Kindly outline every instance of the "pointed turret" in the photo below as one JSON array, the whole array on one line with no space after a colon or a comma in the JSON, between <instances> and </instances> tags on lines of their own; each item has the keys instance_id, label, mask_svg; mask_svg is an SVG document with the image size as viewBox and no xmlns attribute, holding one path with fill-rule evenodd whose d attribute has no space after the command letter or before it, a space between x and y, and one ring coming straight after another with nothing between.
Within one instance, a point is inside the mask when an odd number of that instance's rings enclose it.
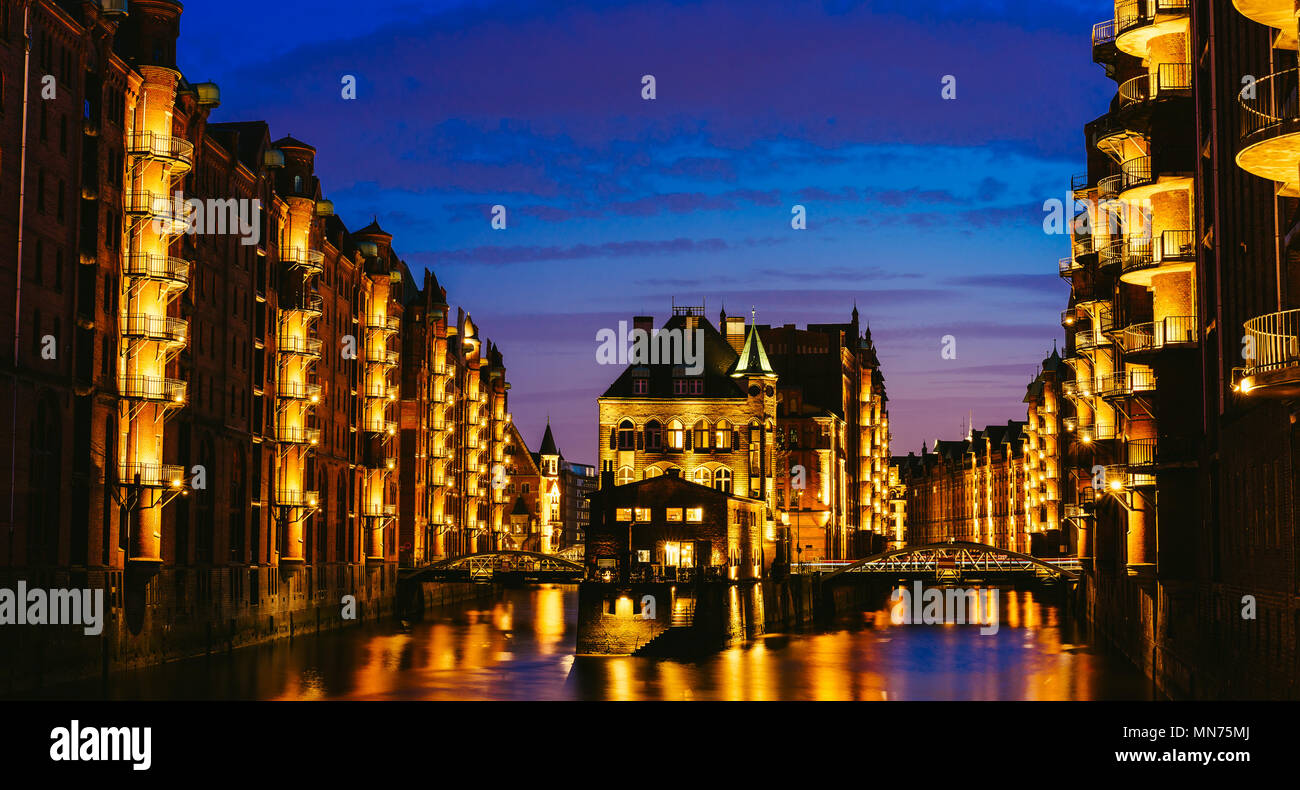
<instances>
[{"instance_id":1,"label":"pointed turret","mask_svg":"<svg viewBox=\"0 0 1300 790\"><path fill-rule=\"evenodd\" d=\"M543 438L539 450L539 454L543 456L554 456L558 457L560 454L553 436L548 419Z\"/></svg>"},{"instance_id":2,"label":"pointed turret","mask_svg":"<svg viewBox=\"0 0 1300 790\"><path fill-rule=\"evenodd\" d=\"M758 333L756 323L751 323L749 332L736 362L728 374L735 378L750 377L776 377Z\"/></svg>"}]
</instances>

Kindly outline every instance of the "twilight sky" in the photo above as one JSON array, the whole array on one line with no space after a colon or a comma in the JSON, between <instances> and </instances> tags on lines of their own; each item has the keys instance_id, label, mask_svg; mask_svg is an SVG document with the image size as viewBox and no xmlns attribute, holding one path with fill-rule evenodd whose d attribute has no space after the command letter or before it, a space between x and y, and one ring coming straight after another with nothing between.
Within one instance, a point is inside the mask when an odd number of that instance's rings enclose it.
<instances>
[{"instance_id":1,"label":"twilight sky","mask_svg":"<svg viewBox=\"0 0 1300 790\"><path fill-rule=\"evenodd\" d=\"M565 457L591 463L596 457L596 398L619 371L596 363L596 332L640 313L666 318L673 301L746 314L755 306L762 324L847 321L855 298L879 349L887 385L895 455L918 449L921 441L958 437L969 410L978 425L1024 418L1023 389L1057 337L1069 289L1055 274L1069 241L1043 233L1043 201L1066 198L1071 174L1084 171L1082 124L1104 112L1115 88L1090 60L1089 31L1112 10L1107 0L782 1L742 0L566 2L259 2L189 3L182 18L181 67L191 81L216 81L223 90L215 121L266 119L276 137L291 134L316 146L322 186L348 227L359 228L376 215L418 277L426 266L504 352L514 416L535 451L548 414ZM342 99L340 80L349 73L358 81L357 99ZM506 206L508 229L491 229L492 205ZM807 230L790 228L793 205L806 206ZM657 99L641 99L641 77L655 75ZM957 360L941 359L943 336L956 337ZM941 98L943 76L956 77L957 100Z\"/></svg>"}]
</instances>

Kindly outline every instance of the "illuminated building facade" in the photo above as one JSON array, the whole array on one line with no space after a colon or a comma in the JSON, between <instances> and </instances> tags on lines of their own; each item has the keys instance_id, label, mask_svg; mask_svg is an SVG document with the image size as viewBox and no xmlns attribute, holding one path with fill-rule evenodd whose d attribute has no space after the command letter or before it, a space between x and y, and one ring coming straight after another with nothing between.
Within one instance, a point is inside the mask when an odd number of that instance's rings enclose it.
<instances>
[{"instance_id":1,"label":"illuminated building facade","mask_svg":"<svg viewBox=\"0 0 1300 790\"><path fill-rule=\"evenodd\" d=\"M848 323L758 328L779 381L778 392L776 450L779 456L776 486L778 520L796 546L795 560L843 559L868 555L884 548L889 531L888 504L889 424L883 374L869 329L861 331L856 306ZM723 316L724 327L738 320ZM801 468L803 488L797 486ZM737 334L728 329L729 340Z\"/></svg>"},{"instance_id":2,"label":"illuminated building facade","mask_svg":"<svg viewBox=\"0 0 1300 790\"><path fill-rule=\"evenodd\" d=\"M1024 422L1010 421L1004 426L992 426L970 433L964 440L936 440L932 448L923 447L920 455L913 454L895 459L905 502L907 544L921 545L952 540L975 542L1015 551L1024 551L1029 542L1025 518L1025 505L1028 479L1024 451Z\"/></svg>"},{"instance_id":3,"label":"illuminated building facade","mask_svg":"<svg viewBox=\"0 0 1300 790\"><path fill-rule=\"evenodd\" d=\"M1293 652L1300 621L1295 617L1296 397L1300 392L1294 228L1300 172L1300 114L1295 107L1297 19L1293 2L1277 0L1119 0L1112 18L1093 28L1093 57L1119 85L1109 112L1087 126L1088 172L1072 185L1088 207L1073 233L1072 252L1059 266L1072 285L1065 359L1075 373L1063 386L1076 411L1067 427L1069 479L1063 491L1063 519L1077 527L1078 554L1085 560L1088 615L1111 639L1173 696L1294 696L1286 650ZM1249 594L1259 608L1254 617L1242 617L1242 601Z\"/></svg>"},{"instance_id":4,"label":"illuminated building facade","mask_svg":"<svg viewBox=\"0 0 1300 790\"><path fill-rule=\"evenodd\" d=\"M171 0L138 0L123 14L119 2L0 2L0 68L6 92L0 120L0 187L0 282L3 319L16 344L6 349L0 399L11 412L0 431L9 449L0 455L4 519L0 558L4 580L104 589L109 613L105 645L70 642L38 668L46 679L134 665L286 635L294 628L337 626L342 596L354 595L359 618L391 607L399 561L414 564L490 545L488 533L506 522L509 504L491 485L490 466L502 461L508 421L503 359L462 310L450 321L445 292L430 271L419 288L379 223L350 232L321 193L312 145L292 137L273 138L265 122L209 123L220 97L215 85L189 83L175 66L182 5ZM41 98L46 73L55 79L55 96Z\"/></svg>"},{"instance_id":5,"label":"illuminated building facade","mask_svg":"<svg viewBox=\"0 0 1300 790\"><path fill-rule=\"evenodd\" d=\"M613 471L616 486L678 470L684 480L768 503L766 522L770 527L775 503L773 453L777 403L776 378L756 327L751 325L741 341L724 337L703 317L703 308L675 307L673 317L660 329L701 333L702 345L694 349L703 359L698 375L690 375L684 364L630 364L598 400L601 471ZM653 332L653 318L636 317L633 328Z\"/></svg>"},{"instance_id":6,"label":"illuminated building facade","mask_svg":"<svg viewBox=\"0 0 1300 790\"><path fill-rule=\"evenodd\" d=\"M1062 446L1062 433L1067 427L1073 431L1078 424L1062 416L1067 406L1061 394L1062 374L1067 371L1058 350L1054 349L1042 362L1039 373L1028 386L1024 401L1027 405L1026 423L1023 431L1024 443L1025 490L1023 524L1028 541L1022 537L1008 545L1010 549L1039 556L1073 555L1077 547L1072 526L1062 520L1061 480L1065 470Z\"/></svg>"}]
</instances>

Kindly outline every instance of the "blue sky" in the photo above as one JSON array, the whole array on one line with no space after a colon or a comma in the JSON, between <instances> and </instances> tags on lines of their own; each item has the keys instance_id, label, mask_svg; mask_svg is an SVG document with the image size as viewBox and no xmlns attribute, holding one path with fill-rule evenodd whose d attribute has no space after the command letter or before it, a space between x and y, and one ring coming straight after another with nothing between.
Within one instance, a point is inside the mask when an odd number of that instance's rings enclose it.
<instances>
[{"instance_id":1,"label":"blue sky","mask_svg":"<svg viewBox=\"0 0 1300 790\"><path fill-rule=\"evenodd\" d=\"M917 449L923 440L956 437L969 411L978 425L1024 417L1023 388L1061 331L1058 319L1069 291L1055 274L1067 240L1042 232L1043 200L1065 198L1071 175L1084 169L1083 124L1104 111L1115 89L1089 57L1089 30L1111 10L1104 2L944 0L941 11L913 2L516 2L368 3L276 4L230 1L186 7L182 21L181 66L191 81L216 80L223 89L215 120L267 119L276 136L291 134L318 147L317 172L344 221L356 228L377 216L417 275L427 266L505 353L514 416L534 446L549 415L565 456L591 462L596 453L595 398L618 372L595 364L596 332L638 313L666 317L672 301L746 313L754 306L762 323L846 321L855 300L878 345L886 378L896 453ZM507 207L507 229L493 230L488 219L495 203ZM342 100L340 80L347 73L358 79L357 100ZM657 99L641 99L641 77L655 75ZM807 230L789 227L794 204L807 210ZM945 334L957 339L957 360L939 356ZM943 76L956 77L957 100L941 98Z\"/></svg>"}]
</instances>

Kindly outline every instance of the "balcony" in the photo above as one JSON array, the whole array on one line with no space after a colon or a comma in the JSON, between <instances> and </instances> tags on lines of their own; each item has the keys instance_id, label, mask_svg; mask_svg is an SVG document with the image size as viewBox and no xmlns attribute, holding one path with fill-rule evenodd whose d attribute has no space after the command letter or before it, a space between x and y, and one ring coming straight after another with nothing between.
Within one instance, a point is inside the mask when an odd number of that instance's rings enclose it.
<instances>
[{"instance_id":1,"label":"balcony","mask_svg":"<svg viewBox=\"0 0 1300 790\"><path fill-rule=\"evenodd\" d=\"M1197 322L1195 316L1169 316L1159 321L1128 326L1120 335L1120 345L1123 352L1128 355L1146 354L1172 348L1195 348L1198 341Z\"/></svg>"},{"instance_id":2,"label":"balcony","mask_svg":"<svg viewBox=\"0 0 1300 790\"><path fill-rule=\"evenodd\" d=\"M1076 263L1073 256L1059 258L1058 265L1059 275L1064 278L1071 278L1075 272L1080 271L1083 267Z\"/></svg>"},{"instance_id":3,"label":"balcony","mask_svg":"<svg viewBox=\"0 0 1300 790\"><path fill-rule=\"evenodd\" d=\"M1244 370L1238 388L1241 393L1253 397L1275 397L1290 398L1300 396L1300 308L1254 317L1244 324L1247 349L1253 345L1254 356Z\"/></svg>"},{"instance_id":4,"label":"balcony","mask_svg":"<svg viewBox=\"0 0 1300 790\"><path fill-rule=\"evenodd\" d=\"M385 434L390 436L395 435L397 428L397 423L393 421L381 419L366 419L363 424L363 430L367 432Z\"/></svg>"},{"instance_id":5,"label":"balcony","mask_svg":"<svg viewBox=\"0 0 1300 790\"><path fill-rule=\"evenodd\" d=\"M178 489L184 487L186 480L185 470L183 466L152 463L127 462L119 465L118 473L120 483L152 488L171 488Z\"/></svg>"},{"instance_id":6,"label":"balcony","mask_svg":"<svg viewBox=\"0 0 1300 790\"><path fill-rule=\"evenodd\" d=\"M1120 398L1155 389L1155 380L1154 375L1150 370L1132 369L1099 377L1096 382L1097 394L1104 398Z\"/></svg>"},{"instance_id":7,"label":"balcony","mask_svg":"<svg viewBox=\"0 0 1300 790\"><path fill-rule=\"evenodd\" d=\"M303 400L315 403L320 401L321 388L319 384L295 382L280 380L277 385L277 393L279 397L295 400Z\"/></svg>"},{"instance_id":8,"label":"balcony","mask_svg":"<svg viewBox=\"0 0 1300 790\"><path fill-rule=\"evenodd\" d=\"M278 349L281 354L303 356L319 359L322 355L323 343L319 338L292 336L281 336L278 341Z\"/></svg>"},{"instance_id":9,"label":"balcony","mask_svg":"<svg viewBox=\"0 0 1300 790\"><path fill-rule=\"evenodd\" d=\"M1148 54L1148 45L1153 38L1188 29L1190 0L1119 0L1116 4L1116 35L1115 46L1126 54L1145 59Z\"/></svg>"},{"instance_id":10,"label":"balcony","mask_svg":"<svg viewBox=\"0 0 1300 790\"><path fill-rule=\"evenodd\" d=\"M1115 174L1099 180L1098 185L1098 201L1114 200L1117 197L1121 189L1123 178L1122 174Z\"/></svg>"},{"instance_id":11,"label":"balcony","mask_svg":"<svg viewBox=\"0 0 1300 790\"><path fill-rule=\"evenodd\" d=\"M181 406L185 404L187 396L187 383L181 380L154 376L128 375L119 378L119 388L121 396L128 399L162 403L172 406Z\"/></svg>"},{"instance_id":12,"label":"balcony","mask_svg":"<svg viewBox=\"0 0 1300 790\"><path fill-rule=\"evenodd\" d=\"M1115 424L1086 424L1078 427L1076 434L1079 442L1083 444L1089 444L1099 441L1106 441L1115 439L1117 435L1117 430Z\"/></svg>"},{"instance_id":13,"label":"balcony","mask_svg":"<svg viewBox=\"0 0 1300 790\"><path fill-rule=\"evenodd\" d=\"M182 290L189 285L190 263L184 259L146 253L139 253L125 256L123 264L125 276L129 278L149 279L165 282L171 287Z\"/></svg>"},{"instance_id":14,"label":"balcony","mask_svg":"<svg viewBox=\"0 0 1300 790\"><path fill-rule=\"evenodd\" d=\"M193 144L183 138L146 131L127 136L126 153L131 156L144 158L169 164L174 171L181 172L187 171L192 167L194 148Z\"/></svg>"},{"instance_id":15,"label":"balcony","mask_svg":"<svg viewBox=\"0 0 1300 790\"><path fill-rule=\"evenodd\" d=\"M157 233L164 236L173 236L182 234L189 228L184 204L176 201L170 196L149 191L130 191L123 194L123 210L128 215L144 218L152 223Z\"/></svg>"},{"instance_id":16,"label":"balcony","mask_svg":"<svg viewBox=\"0 0 1300 790\"><path fill-rule=\"evenodd\" d=\"M369 315L364 318L364 325L365 329L376 332L389 333L394 333L399 331L400 327L400 317L392 315Z\"/></svg>"},{"instance_id":17,"label":"balcony","mask_svg":"<svg viewBox=\"0 0 1300 790\"><path fill-rule=\"evenodd\" d=\"M319 501L319 492L288 489L277 489L275 493L275 505L282 507L303 507L314 508L318 506Z\"/></svg>"},{"instance_id":18,"label":"balcony","mask_svg":"<svg viewBox=\"0 0 1300 790\"><path fill-rule=\"evenodd\" d=\"M1081 319L1080 312L1075 308L1070 308L1061 312L1061 322L1062 326L1067 327L1073 326ZM1086 318L1086 313L1081 314Z\"/></svg>"},{"instance_id":19,"label":"balcony","mask_svg":"<svg viewBox=\"0 0 1300 790\"><path fill-rule=\"evenodd\" d=\"M1232 0L1232 4L1241 15L1261 25L1277 29L1294 35L1296 24L1295 8L1293 0Z\"/></svg>"},{"instance_id":20,"label":"balcony","mask_svg":"<svg viewBox=\"0 0 1300 790\"><path fill-rule=\"evenodd\" d=\"M1118 92L1118 104L1120 108L1162 99L1179 97L1184 98L1190 97L1192 92L1192 68L1190 63L1163 63L1157 65L1157 72L1140 75L1127 81L1120 86Z\"/></svg>"},{"instance_id":21,"label":"balcony","mask_svg":"<svg viewBox=\"0 0 1300 790\"><path fill-rule=\"evenodd\" d=\"M368 518L388 518L396 516L397 510L396 505L392 504L385 504L365 503L362 508L362 516Z\"/></svg>"},{"instance_id":22,"label":"balcony","mask_svg":"<svg viewBox=\"0 0 1300 790\"><path fill-rule=\"evenodd\" d=\"M1071 251L1074 258L1078 259L1088 255L1094 252L1092 235L1089 227L1080 228L1076 219L1071 226Z\"/></svg>"},{"instance_id":23,"label":"balcony","mask_svg":"<svg viewBox=\"0 0 1300 790\"><path fill-rule=\"evenodd\" d=\"M394 386L383 384L379 385L369 384L364 388L364 397L374 399L381 399L389 401L396 401L398 394L398 388Z\"/></svg>"},{"instance_id":24,"label":"balcony","mask_svg":"<svg viewBox=\"0 0 1300 790\"><path fill-rule=\"evenodd\" d=\"M142 313L126 313L121 316L121 332L124 337L176 346L185 346L188 341L188 322L183 319Z\"/></svg>"},{"instance_id":25,"label":"balcony","mask_svg":"<svg viewBox=\"0 0 1300 790\"><path fill-rule=\"evenodd\" d=\"M285 313L302 313L307 320L320 317L323 312L323 299L317 294L308 293L299 296L287 295L281 305L281 311Z\"/></svg>"},{"instance_id":26,"label":"balcony","mask_svg":"<svg viewBox=\"0 0 1300 790\"><path fill-rule=\"evenodd\" d=\"M1122 163L1120 176L1121 180L1120 187L1121 191L1126 191L1155 183L1155 177L1152 170L1151 156L1135 157Z\"/></svg>"},{"instance_id":27,"label":"balcony","mask_svg":"<svg viewBox=\"0 0 1300 790\"><path fill-rule=\"evenodd\" d=\"M1141 238L1130 239L1124 242L1121 281L1128 283L1150 287L1153 275L1193 270L1196 258L1196 244L1194 232L1190 230L1168 230L1161 233L1159 239Z\"/></svg>"},{"instance_id":28,"label":"balcony","mask_svg":"<svg viewBox=\"0 0 1300 790\"><path fill-rule=\"evenodd\" d=\"M1095 329L1087 329L1078 331L1075 335L1075 346L1076 350L1083 352L1094 350L1108 343L1108 339L1099 331Z\"/></svg>"},{"instance_id":29,"label":"balcony","mask_svg":"<svg viewBox=\"0 0 1300 790\"><path fill-rule=\"evenodd\" d=\"M276 436L277 441L287 444L306 445L313 446L319 444L320 436L320 430L316 428L309 428L298 426L282 426L277 429Z\"/></svg>"},{"instance_id":30,"label":"balcony","mask_svg":"<svg viewBox=\"0 0 1300 790\"><path fill-rule=\"evenodd\" d=\"M385 349L368 349L365 354L365 363L390 367L394 367L398 365L398 352Z\"/></svg>"},{"instance_id":31,"label":"balcony","mask_svg":"<svg viewBox=\"0 0 1300 790\"><path fill-rule=\"evenodd\" d=\"M1156 452L1157 444L1154 438L1132 439L1127 442L1125 448L1125 455L1130 472L1155 470L1156 462Z\"/></svg>"},{"instance_id":32,"label":"balcony","mask_svg":"<svg viewBox=\"0 0 1300 790\"><path fill-rule=\"evenodd\" d=\"M318 274L323 271L324 261L324 256L322 252L317 250L299 248L281 249L280 254L281 260L288 264L293 268L300 268L311 274Z\"/></svg>"},{"instance_id":33,"label":"balcony","mask_svg":"<svg viewBox=\"0 0 1300 790\"><path fill-rule=\"evenodd\" d=\"M1121 239L1106 244L1099 252L1098 262L1100 267L1104 268L1120 265L1123 259L1125 242Z\"/></svg>"},{"instance_id":34,"label":"balcony","mask_svg":"<svg viewBox=\"0 0 1300 790\"><path fill-rule=\"evenodd\" d=\"M1071 399L1088 398L1092 398L1096 390L1095 383L1090 379L1086 378L1081 380L1067 381L1062 383L1062 392L1063 396Z\"/></svg>"},{"instance_id":35,"label":"balcony","mask_svg":"<svg viewBox=\"0 0 1300 790\"><path fill-rule=\"evenodd\" d=\"M1114 18L1097 23L1093 26L1091 38L1092 56L1095 63L1103 64L1113 62L1117 53L1115 45L1117 28Z\"/></svg>"},{"instance_id":36,"label":"balcony","mask_svg":"<svg viewBox=\"0 0 1300 790\"><path fill-rule=\"evenodd\" d=\"M1237 165L1248 173L1286 185L1282 193L1293 197L1300 193L1297 185L1300 162L1300 101L1296 92L1300 87L1300 70L1293 68L1263 77L1255 83L1253 93L1245 88L1238 95L1241 115L1241 145L1236 157Z\"/></svg>"}]
</instances>

